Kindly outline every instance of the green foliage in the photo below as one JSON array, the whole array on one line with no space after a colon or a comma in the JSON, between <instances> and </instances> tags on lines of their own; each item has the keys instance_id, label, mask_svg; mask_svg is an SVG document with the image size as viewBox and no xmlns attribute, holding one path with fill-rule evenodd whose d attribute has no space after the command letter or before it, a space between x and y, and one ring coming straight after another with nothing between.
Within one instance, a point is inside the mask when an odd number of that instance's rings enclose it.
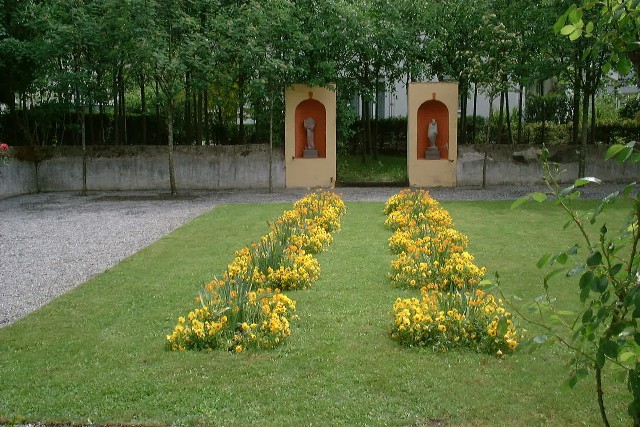
<instances>
[{"instance_id":1,"label":"green foliage","mask_svg":"<svg viewBox=\"0 0 640 427\"><path fill-rule=\"evenodd\" d=\"M603 95L596 98L595 106L596 118L601 121L609 122L613 122L619 119L619 115L615 97L610 95Z\"/></svg>"},{"instance_id":2,"label":"green foliage","mask_svg":"<svg viewBox=\"0 0 640 427\"><path fill-rule=\"evenodd\" d=\"M625 103L621 107L619 113L620 117L630 119L635 119L640 111L640 96L635 96L627 99Z\"/></svg>"},{"instance_id":3,"label":"green foliage","mask_svg":"<svg viewBox=\"0 0 640 427\"><path fill-rule=\"evenodd\" d=\"M529 123L534 122L540 122L544 121L556 124L562 124L567 123L571 120L572 110L572 106L571 101L567 95L563 92L557 92L544 95L537 95L531 94L527 96L526 100L525 117L525 121Z\"/></svg>"},{"instance_id":4,"label":"green foliage","mask_svg":"<svg viewBox=\"0 0 640 427\"><path fill-rule=\"evenodd\" d=\"M554 30L563 36L567 36L571 41L577 41L581 39L587 39L591 40L591 46L584 51L585 56L597 57L603 55L606 61L602 69L606 73L614 69L624 76L630 73L633 67L632 56L637 49L637 42L640 29L640 8L637 0L618 0L612 1L584 0L579 4L573 4L559 17L554 26Z\"/></svg>"},{"instance_id":5,"label":"green foliage","mask_svg":"<svg viewBox=\"0 0 640 427\"><path fill-rule=\"evenodd\" d=\"M532 322L546 329L546 334L537 338L536 343L543 343L549 340L561 343L575 353L569 364L570 372L567 382L572 389L578 381L593 373L601 416L604 424L608 425L607 407L603 398L603 373L608 370L627 383L629 394L628 414L636 426L640 421L640 331L637 326L640 315L640 274L638 270L640 262L640 227L640 193L634 183L605 197L593 210L581 211L575 205L575 201L580 198L580 188L588 184L597 184L601 181L592 177L580 178L567 188L560 188L558 178L561 173L559 166L548 161L548 151L544 148L542 156L546 184L554 201L567 215L566 228L575 227L582 243L571 246L566 251L545 254L537 263L539 269L546 266L550 269L544 278L544 295L536 299L532 306L534 313L540 314L540 319ZM584 306L577 313L559 310L552 292L552 280L562 275L578 281L575 293ZM604 221L600 227L595 238L590 232L588 224L594 225L605 213L605 208L621 200L628 200L630 208L627 221L619 231L612 230ZM606 159L634 163L640 162L640 152L634 149L636 144L632 142L625 145L612 145L606 153ZM546 193L534 193L513 203L515 208L528 198L542 203L549 198Z\"/></svg>"}]
</instances>

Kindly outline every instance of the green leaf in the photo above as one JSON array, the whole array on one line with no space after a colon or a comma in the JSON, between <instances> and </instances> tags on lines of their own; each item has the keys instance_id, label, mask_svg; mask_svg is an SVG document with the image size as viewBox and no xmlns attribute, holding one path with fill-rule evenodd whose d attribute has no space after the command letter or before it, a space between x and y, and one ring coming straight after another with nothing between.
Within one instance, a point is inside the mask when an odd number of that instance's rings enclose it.
<instances>
[{"instance_id":1,"label":"green leaf","mask_svg":"<svg viewBox=\"0 0 640 427\"><path fill-rule=\"evenodd\" d=\"M499 322L498 324L497 331L497 335L501 337L502 337L507 333L508 329L508 324L507 319L506 317L502 317Z\"/></svg>"},{"instance_id":2,"label":"green leaf","mask_svg":"<svg viewBox=\"0 0 640 427\"><path fill-rule=\"evenodd\" d=\"M609 160L614 157L618 155L618 153L625 149L625 146L624 146L620 144L615 144L608 148L608 149L605 155L605 160Z\"/></svg>"},{"instance_id":3,"label":"green leaf","mask_svg":"<svg viewBox=\"0 0 640 427\"><path fill-rule=\"evenodd\" d=\"M588 22L585 28L585 32L588 34L591 34L593 32L594 26L593 22L589 21L591 22Z\"/></svg>"},{"instance_id":4,"label":"green leaf","mask_svg":"<svg viewBox=\"0 0 640 427\"><path fill-rule=\"evenodd\" d=\"M581 273L585 270L586 266L586 264L582 263L575 266L568 272L566 276L568 277L572 277L577 275Z\"/></svg>"},{"instance_id":5,"label":"green leaf","mask_svg":"<svg viewBox=\"0 0 640 427\"><path fill-rule=\"evenodd\" d=\"M553 257L549 264L553 264L558 263L564 265L565 265L568 260L568 254L565 252L563 252Z\"/></svg>"},{"instance_id":6,"label":"green leaf","mask_svg":"<svg viewBox=\"0 0 640 427\"><path fill-rule=\"evenodd\" d=\"M538 268L541 268L551 259L552 255L551 253L546 253L548 254L543 255L537 262L536 264Z\"/></svg>"},{"instance_id":7,"label":"green leaf","mask_svg":"<svg viewBox=\"0 0 640 427\"><path fill-rule=\"evenodd\" d=\"M623 267L623 264L621 263L617 263L619 264L616 264L609 269L609 273L611 276L615 276L620 272Z\"/></svg>"},{"instance_id":8,"label":"green leaf","mask_svg":"<svg viewBox=\"0 0 640 427\"><path fill-rule=\"evenodd\" d=\"M571 34L576 30L576 26L572 24L567 24L569 25L565 25L560 31L560 34L564 36L566 36Z\"/></svg>"},{"instance_id":9,"label":"green leaf","mask_svg":"<svg viewBox=\"0 0 640 427\"><path fill-rule=\"evenodd\" d=\"M576 8L569 13L569 18L570 22L576 25L580 22L582 21L583 13L584 12L580 9Z\"/></svg>"},{"instance_id":10,"label":"green leaf","mask_svg":"<svg viewBox=\"0 0 640 427\"><path fill-rule=\"evenodd\" d=\"M544 146L543 147L541 153L541 161L542 163L546 163L549 155L549 151L546 145Z\"/></svg>"},{"instance_id":11,"label":"green leaf","mask_svg":"<svg viewBox=\"0 0 640 427\"><path fill-rule=\"evenodd\" d=\"M553 270L547 274L544 278L544 284L545 288L548 288L548 283L552 278L565 270L565 268L559 268L554 270Z\"/></svg>"},{"instance_id":12,"label":"green leaf","mask_svg":"<svg viewBox=\"0 0 640 427\"><path fill-rule=\"evenodd\" d=\"M568 13L566 13L559 17L553 27L554 31L556 34L560 33L566 22L568 15Z\"/></svg>"},{"instance_id":13,"label":"green leaf","mask_svg":"<svg viewBox=\"0 0 640 427\"><path fill-rule=\"evenodd\" d=\"M579 28L576 28L574 32L573 32L569 35L569 39L572 41L574 41L581 37L583 30Z\"/></svg>"},{"instance_id":14,"label":"green leaf","mask_svg":"<svg viewBox=\"0 0 640 427\"><path fill-rule=\"evenodd\" d=\"M560 190L559 196L560 198L565 197L571 193L575 188L574 184L570 186L565 188L561 191Z\"/></svg>"},{"instance_id":15,"label":"green leaf","mask_svg":"<svg viewBox=\"0 0 640 427\"><path fill-rule=\"evenodd\" d=\"M601 293L602 293L607 289L609 282L608 278L606 277L600 277L597 281L596 290Z\"/></svg>"},{"instance_id":16,"label":"green leaf","mask_svg":"<svg viewBox=\"0 0 640 427\"><path fill-rule=\"evenodd\" d=\"M588 298L591 290L590 287L586 287L581 290L580 296L580 300L582 303L586 302L586 301Z\"/></svg>"},{"instance_id":17,"label":"green leaf","mask_svg":"<svg viewBox=\"0 0 640 427\"><path fill-rule=\"evenodd\" d=\"M530 194L530 196L534 201L541 203L539 202L543 202L547 200L547 196L543 193L539 192L537 192Z\"/></svg>"},{"instance_id":18,"label":"green leaf","mask_svg":"<svg viewBox=\"0 0 640 427\"><path fill-rule=\"evenodd\" d=\"M568 389L573 389L576 385L578 381L578 379L574 372L572 373L570 377L563 383L563 388Z\"/></svg>"},{"instance_id":19,"label":"green leaf","mask_svg":"<svg viewBox=\"0 0 640 427\"><path fill-rule=\"evenodd\" d=\"M598 251L593 253L587 258L587 265L590 267L594 267L600 265L602 260L602 256L600 252Z\"/></svg>"},{"instance_id":20,"label":"green leaf","mask_svg":"<svg viewBox=\"0 0 640 427\"><path fill-rule=\"evenodd\" d=\"M516 200L512 203L510 208L512 209L516 209L517 208L526 202L530 199L530 196L528 195L521 197Z\"/></svg>"},{"instance_id":21,"label":"green leaf","mask_svg":"<svg viewBox=\"0 0 640 427\"><path fill-rule=\"evenodd\" d=\"M627 56L623 55L619 60L616 65L616 70L620 73L621 77L625 77L626 76L631 72L632 66L631 62Z\"/></svg>"},{"instance_id":22,"label":"green leaf","mask_svg":"<svg viewBox=\"0 0 640 427\"><path fill-rule=\"evenodd\" d=\"M578 179L574 182L574 186L576 187L580 187L585 185L589 183L601 184L602 181L600 179L593 177L584 177Z\"/></svg>"},{"instance_id":23,"label":"green leaf","mask_svg":"<svg viewBox=\"0 0 640 427\"><path fill-rule=\"evenodd\" d=\"M602 351L606 356L612 359L616 359L618 354L618 345L615 341L609 340L607 340L601 345Z\"/></svg>"},{"instance_id":24,"label":"green leaf","mask_svg":"<svg viewBox=\"0 0 640 427\"><path fill-rule=\"evenodd\" d=\"M582 289L589 288L594 279L594 274L591 270L587 270L581 277L579 284L580 289Z\"/></svg>"},{"instance_id":25,"label":"green leaf","mask_svg":"<svg viewBox=\"0 0 640 427\"><path fill-rule=\"evenodd\" d=\"M590 323L593 317L593 312L592 308L590 308L584 312L582 318L582 322L583 324Z\"/></svg>"}]
</instances>

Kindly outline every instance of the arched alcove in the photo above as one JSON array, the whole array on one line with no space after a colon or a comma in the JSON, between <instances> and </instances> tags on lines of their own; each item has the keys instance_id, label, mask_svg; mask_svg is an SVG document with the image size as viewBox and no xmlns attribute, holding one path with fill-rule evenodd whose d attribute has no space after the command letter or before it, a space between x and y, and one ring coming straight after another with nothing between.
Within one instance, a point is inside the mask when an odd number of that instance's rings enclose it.
<instances>
[{"instance_id":1,"label":"arched alcove","mask_svg":"<svg viewBox=\"0 0 640 427\"><path fill-rule=\"evenodd\" d=\"M295 158L302 158L306 144L306 130L304 126L304 120L310 117L315 120L315 146L318 153L318 158L326 158L327 153L326 144L327 146L326 111L325 106L317 100L313 99L306 99L298 104L295 110Z\"/></svg>"},{"instance_id":2,"label":"arched alcove","mask_svg":"<svg viewBox=\"0 0 640 427\"><path fill-rule=\"evenodd\" d=\"M428 137L428 127L432 119L436 120L438 127L438 132L436 140L436 145L440 153L440 159L448 159L449 155L449 111L447 107L443 102L436 100L428 100L420 105L417 114L417 159L421 160L425 160L425 153L430 144Z\"/></svg>"}]
</instances>

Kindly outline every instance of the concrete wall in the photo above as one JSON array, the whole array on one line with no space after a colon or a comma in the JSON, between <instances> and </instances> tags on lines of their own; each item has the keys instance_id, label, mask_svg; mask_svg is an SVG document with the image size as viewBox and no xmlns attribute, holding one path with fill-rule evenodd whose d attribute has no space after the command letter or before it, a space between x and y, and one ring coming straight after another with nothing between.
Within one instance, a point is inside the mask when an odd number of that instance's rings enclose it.
<instances>
[{"instance_id":1,"label":"concrete wall","mask_svg":"<svg viewBox=\"0 0 640 427\"><path fill-rule=\"evenodd\" d=\"M268 188L268 147L264 145L245 145L237 146L175 147L176 182L179 190L201 190L263 188ZM81 151L74 147L49 147L41 149L30 149L14 147L16 158L0 166L0 198L42 191L80 191L82 187L82 166ZM89 191L108 190L169 190L168 163L165 147L91 147L87 164L87 183ZM482 184L483 151L487 149L487 185L524 185L539 184L542 172L539 162L540 148L527 146L509 146L484 145L480 146L458 146L457 186L478 186ZM606 147L589 147L587 158L587 175L597 177L606 182L623 183L634 181L640 174L640 165L622 164L603 160ZM564 182L573 181L577 175L577 147L564 146L550 148L550 160L560 163L566 171ZM273 173L274 188L285 187L284 158L282 150L274 150ZM36 158L39 162L36 171Z\"/></svg>"},{"instance_id":2,"label":"concrete wall","mask_svg":"<svg viewBox=\"0 0 640 427\"><path fill-rule=\"evenodd\" d=\"M176 183L179 190L205 190L259 188L269 188L268 145L239 145L235 146L176 146L174 152ZM169 177L167 148L163 146L145 146L141 147L91 147L87 154L87 187L89 191L112 190L169 190ZM80 191L82 187L82 151L75 147L48 147L41 149L24 149L25 153L16 152L16 157L31 157L24 161L11 160L7 165L0 166L0 198L37 191ZM284 157L281 149L275 149L273 159L273 183L275 188L284 188ZM38 163L37 174L35 165L36 159Z\"/></svg>"},{"instance_id":3,"label":"concrete wall","mask_svg":"<svg viewBox=\"0 0 640 427\"><path fill-rule=\"evenodd\" d=\"M0 164L0 198L4 198L24 194L37 192L36 170L34 162L16 160L12 160L5 164Z\"/></svg>"},{"instance_id":4,"label":"concrete wall","mask_svg":"<svg viewBox=\"0 0 640 427\"><path fill-rule=\"evenodd\" d=\"M543 173L540 163L540 155L541 151L540 147L509 145L483 145L479 146L458 146L457 184L461 186L481 185L485 150L487 151L486 174L486 185L494 185L520 184L524 185L540 184ZM620 164L614 161L604 161L604 157L607 147L589 146L587 152L586 175L596 177L606 182L621 183L635 181L640 174L640 164ZM567 171L561 176L561 182L572 182L577 178L578 168L578 147L572 146L549 147L550 155L549 160L560 164L562 169Z\"/></svg>"}]
</instances>

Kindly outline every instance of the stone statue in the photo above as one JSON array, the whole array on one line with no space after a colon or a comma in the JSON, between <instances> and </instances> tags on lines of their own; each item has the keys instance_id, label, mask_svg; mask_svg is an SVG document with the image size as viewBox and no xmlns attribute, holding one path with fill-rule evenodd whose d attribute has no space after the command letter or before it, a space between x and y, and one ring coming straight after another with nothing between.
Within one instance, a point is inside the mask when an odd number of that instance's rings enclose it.
<instances>
[{"instance_id":1,"label":"stone statue","mask_svg":"<svg viewBox=\"0 0 640 427\"><path fill-rule=\"evenodd\" d=\"M436 145L436 140L438 133L438 126L436 121L434 117L430 123L428 127L428 134L427 134L430 141L430 147L435 149Z\"/></svg>"},{"instance_id":2,"label":"stone statue","mask_svg":"<svg viewBox=\"0 0 640 427\"><path fill-rule=\"evenodd\" d=\"M306 130L306 136L307 142L306 149L311 150L315 150L315 120L311 117L307 117L303 123Z\"/></svg>"}]
</instances>

